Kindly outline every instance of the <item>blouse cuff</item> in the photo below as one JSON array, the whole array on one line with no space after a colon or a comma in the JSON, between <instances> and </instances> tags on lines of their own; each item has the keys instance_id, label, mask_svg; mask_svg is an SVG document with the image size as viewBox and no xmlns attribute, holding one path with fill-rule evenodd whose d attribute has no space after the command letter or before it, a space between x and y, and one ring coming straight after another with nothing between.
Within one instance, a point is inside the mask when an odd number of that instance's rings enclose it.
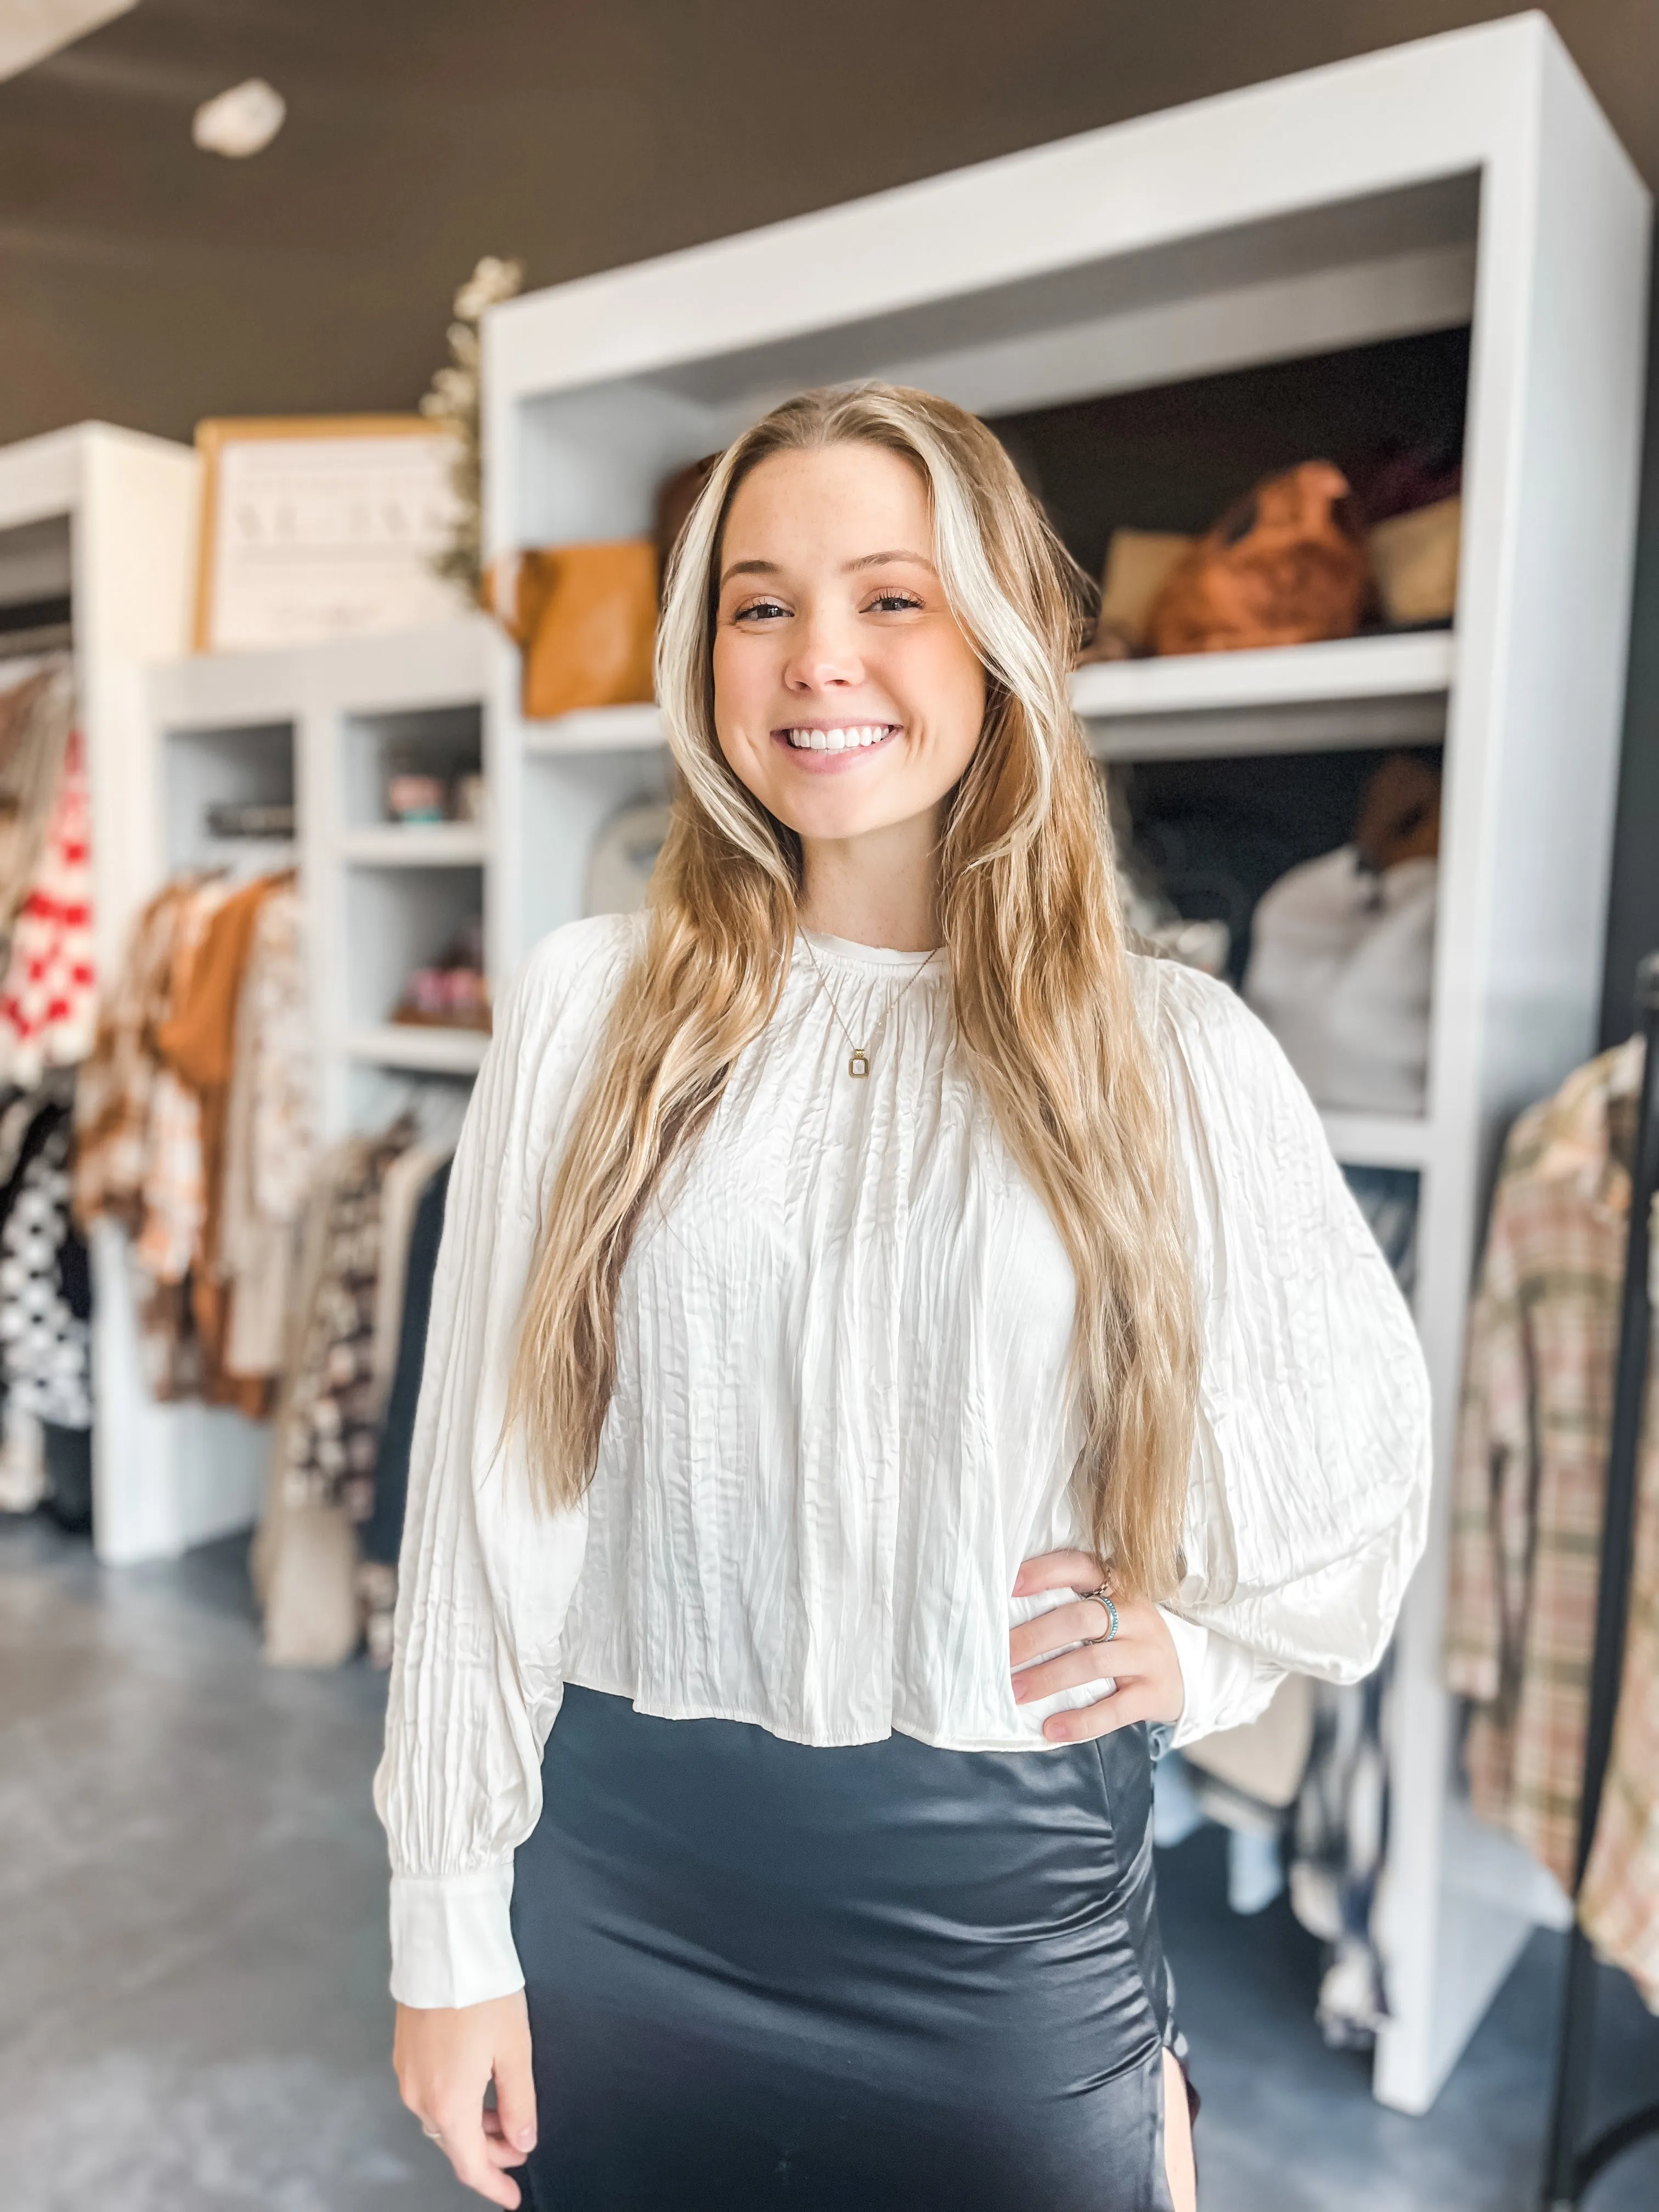
<instances>
[{"instance_id":1,"label":"blouse cuff","mask_svg":"<svg viewBox=\"0 0 1659 2212\"><path fill-rule=\"evenodd\" d=\"M1183 1682L1184 1705L1171 1742L1176 1749L1219 1730L1243 1725L1264 1711L1285 1671L1231 1638L1187 1620L1162 1605L1158 1608L1174 1640Z\"/></svg>"},{"instance_id":2,"label":"blouse cuff","mask_svg":"<svg viewBox=\"0 0 1659 2212\"><path fill-rule=\"evenodd\" d=\"M430 1876L393 1874L391 1884L392 1995L398 2002L418 2009L465 2007L511 1993L525 1984L509 1923L514 1863L509 1858L471 1873Z\"/></svg>"}]
</instances>

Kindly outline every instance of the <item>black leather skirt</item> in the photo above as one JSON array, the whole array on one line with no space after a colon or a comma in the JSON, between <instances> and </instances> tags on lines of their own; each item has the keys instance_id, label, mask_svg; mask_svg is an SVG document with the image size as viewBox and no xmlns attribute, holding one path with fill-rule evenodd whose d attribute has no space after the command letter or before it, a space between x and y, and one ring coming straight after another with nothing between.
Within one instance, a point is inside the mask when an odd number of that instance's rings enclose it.
<instances>
[{"instance_id":1,"label":"black leather skirt","mask_svg":"<svg viewBox=\"0 0 1659 2212\"><path fill-rule=\"evenodd\" d=\"M810 1748L727 1720L667 1721L639 1715L624 1698L569 1687L544 1757L544 1814L517 1858L512 1918L527 1984L540 2130L525 2191L536 2212L1165 2212L1162 2055L1173 2027L1153 1892L1150 1757L1142 1728L1045 1753L968 1753L937 1749L897 1735L867 1747Z\"/></svg>"}]
</instances>

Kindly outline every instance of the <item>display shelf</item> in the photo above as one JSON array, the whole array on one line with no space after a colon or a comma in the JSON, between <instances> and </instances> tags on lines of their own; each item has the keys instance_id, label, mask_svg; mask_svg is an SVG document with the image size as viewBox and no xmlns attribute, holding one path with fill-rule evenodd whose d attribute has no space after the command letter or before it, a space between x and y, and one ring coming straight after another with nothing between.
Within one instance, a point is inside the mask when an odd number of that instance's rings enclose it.
<instances>
[{"instance_id":1,"label":"display shelf","mask_svg":"<svg viewBox=\"0 0 1659 2212\"><path fill-rule=\"evenodd\" d=\"M543 720L523 723L523 750L530 757L618 750L649 750L665 744L659 708L649 702L578 711Z\"/></svg>"},{"instance_id":2,"label":"display shelf","mask_svg":"<svg viewBox=\"0 0 1659 2212\"><path fill-rule=\"evenodd\" d=\"M1091 749L1103 757L1182 757L1435 742L1442 736L1455 657L1454 635L1443 631L1372 636L1292 647L1086 665L1072 679L1073 704L1087 727ZM591 709L524 726L524 749L531 757L650 749L665 744L659 709L653 703Z\"/></svg>"},{"instance_id":3,"label":"display shelf","mask_svg":"<svg viewBox=\"0 0 1659 2212\"><path fill-rule=\"evenodd\" d=\"M486 1033L467 1030L450 1030L391 1023L354 1028L346 1034L343 1048L349 1060L387 1068L467 1076L477 1072L489 1041Z\"/></svg>"},{"instance_id":4,"label":"display shelf","mask_svg":"<svg viewBox=\"0 0 1659 2212\"><path fill-rule=\"evenodd\" d=\"M300 866L301 847L296 838L218 838L204 839L196 856L196 864L204 868L222 870L239 878L286 871Z\"/></svg>"},{"instance_id":5,"label":"display shelf","mask_svg":"<svg viewBox=\"0 0 1659 2212\"><path fill-rule=\"evenodd\" d=\"M380 867L483 865L489 857L489 836L483 824L455 823L394 824L348 830L341 835L338 848L342 860L353 866Z\"/></svg>"},{"instance_id":6,"label":"display shelf","mask_svg":"<svg viewBox=\"0 0 1659 2212\"><path fill-rule=\"evenodd\" d=\"M1370 1166L1422 1170L1430 1161L1433 1139L1432 1125L1427 1120L1401 1115L1372 1115L1335 1109L1322 1110L1322 1120L1333 1154L1343 1166Z\"/></svg>"},{"instance_id":7,"label":"display shelf","mask_svg":"<svg viewBox=\"0 0 1659 2212\"><path fill-rule=\"evenodd\" d=\"M1110 759L1188 758L1439 742L1455 665L1455 641L1449 631L1364 637L1308 645L1086 665L1073 678L1073 700L1097 756Z\"/></svg>"}]
</instances>

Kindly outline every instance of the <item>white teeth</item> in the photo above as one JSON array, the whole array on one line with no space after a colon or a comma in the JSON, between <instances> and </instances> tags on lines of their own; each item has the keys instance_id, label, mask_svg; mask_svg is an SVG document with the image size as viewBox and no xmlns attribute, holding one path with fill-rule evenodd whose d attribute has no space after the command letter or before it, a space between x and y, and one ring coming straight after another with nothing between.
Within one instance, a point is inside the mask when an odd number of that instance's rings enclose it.
<instances>
[{"instance_id":1,"label":"white teeth","mask_svg":"<svg viewBox=\"0 0 1659 2212\"><path fill-rule=\"evenodd\" d=\"M794 749L837 751L878 744L890 734L890 726L879 725L826 729L817 728L796 728L787 732L787 741Z\"/></svg>"}]
</instances>

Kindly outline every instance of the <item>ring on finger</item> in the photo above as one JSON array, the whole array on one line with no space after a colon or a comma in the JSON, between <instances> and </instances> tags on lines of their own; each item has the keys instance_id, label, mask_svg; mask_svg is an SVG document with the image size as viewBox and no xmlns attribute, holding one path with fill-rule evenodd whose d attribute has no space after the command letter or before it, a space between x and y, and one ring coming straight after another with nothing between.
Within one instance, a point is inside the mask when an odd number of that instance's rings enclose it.
<instances>
[{"instance_id":1,"label":"ring on finger","mask_svg":"<svg viewBox=\"0 0 1659 2212\"><path fill-rule=\"evenodd\" d=\"M1106 1585L1103 1585L1083 1595L1085 1601L1091 1600L1098 1602L1104 1608L1109 1626L1103 1634L1081 1639L1085 1645L1109 1643L1118 1637L1120 1627L1119 1615L1114 1601Z\"/></svg>"},{"instance_id":2,"label":"ring on finger","mask_svg":"<svg viewBox=\"0 0 1659 2212\"><path fill-rule=\"evenodd\" d=\"M442 2131L422 2123L422 2134L431 2140L437 2141L442 2141Z\"/></svg>"}]
</instances>

